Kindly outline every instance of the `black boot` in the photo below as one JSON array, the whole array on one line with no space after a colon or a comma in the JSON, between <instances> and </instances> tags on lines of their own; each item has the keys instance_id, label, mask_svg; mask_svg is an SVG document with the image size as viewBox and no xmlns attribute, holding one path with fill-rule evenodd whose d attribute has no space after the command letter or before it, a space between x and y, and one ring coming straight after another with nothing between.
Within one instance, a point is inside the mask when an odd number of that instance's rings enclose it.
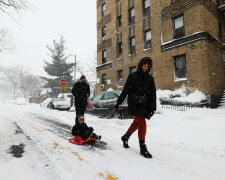
<instances>
[{"instance_id":1,"label":"black boot","mask_svg":"<svg viewBox=\"0 0 225 180\"><path fill-rule=\"evenodd\" d=\"M148 158L152 158L152 156L148 151L146 146L145 141L139 141L140 145L140 153L143 157Z\"/></svg>"},{"instance_id":2,"label":"black boot","mask_svg":"<svg viewBox=\"0 0 225 180\"><path fill-rule=\"evenodd\" d=\"M128 132L126 132L121 138L121 139L123 142L124 149L125 148L129 148L128 141L129 137L130 139L131 134Z\"/></svg>"},{"instance_id":3,"label":"black boot","mask_svg":"<svg viewBox=\"0 0 225 180\"><path fill-rule=\"evenodd\" d=\"M91 136L91 138L97 138L95 139L100 140L101 139L101 135L96 135L94 132Z\"/></svg>"}]
</instances>

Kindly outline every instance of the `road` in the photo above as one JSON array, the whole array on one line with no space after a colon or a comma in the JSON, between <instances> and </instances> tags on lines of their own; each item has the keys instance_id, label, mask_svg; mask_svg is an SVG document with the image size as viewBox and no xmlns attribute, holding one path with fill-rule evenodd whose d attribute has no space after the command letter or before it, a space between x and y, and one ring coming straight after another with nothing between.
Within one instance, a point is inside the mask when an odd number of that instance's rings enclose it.
<instances>
[{"instance_id":1,"label":"road","mask_svg":"<svg viewBox=\"0 0 225 180\"><path fill-rule=\"evenodd\" d=\"M147 121L148 131L146 142L150 151L153 155L153 160L146 159L139 155L139 151L137 133L134 134L130 140L131 149L124 149L120 140L121 136L127 129L132 120L112 120L100 119L90 115L86 115L86 121L88 125L94 127L96 133L102 135L102 140L108 144L98 143L94 145L79 146L69 143L67 139L72 138L70 131L74 123L74 112L58 111L54 110L42 109L36 105L32 105L20 106L12 104L0 104L1 111L0 124L0 162L1 176L4 180L25 179L34 180L38 179L49 180L53 179L60 180L82 180L125 179L129 180L144 179L167 179L202 180L220 179L225 176L224 169L225 151L223 137L225 137L224 128L210 121L206 121L208 125L203 122L204 117L202 112L183 113L179 112L166 112L162 115L157 115L151 121ZM215 116L214 111L206 115L214 117L214 121L224 124L222 121L222 114ZM215 135L207 135L208 130ZM193 118L199 119L193 123Z\"/></svg>"}]
</instances>

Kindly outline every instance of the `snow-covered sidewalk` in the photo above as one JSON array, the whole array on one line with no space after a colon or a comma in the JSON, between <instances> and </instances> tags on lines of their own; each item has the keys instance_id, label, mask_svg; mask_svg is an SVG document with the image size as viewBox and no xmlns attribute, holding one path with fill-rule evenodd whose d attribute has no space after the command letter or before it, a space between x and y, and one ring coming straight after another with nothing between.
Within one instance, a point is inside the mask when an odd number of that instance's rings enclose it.
<instances>
[{"instance_id":1,"label":"snow-covered sidewalk","mask_svg":"<svg viewBox=\"0 0 225 180\"><path fill-rule=\"evenodd\" d=\"M153 156L153 159L146 159L139 155L139 149L137 131L132 135L129 142L131 149L123 149L120 138L126 131L132 120L102 119L89 115L85 115L86 119L86 123L94 128L96 133L102 135L102 140L107 142L107 149L92 148L89 146L77 146L69 143L67 139L71 137L70 130L74 123L74 112L59 111L42 109L37 105L32 104L30 105L0 104L0 175L2 180L35 180L39 179L48 180L86 180L93 179L98 180L105 179L138 180L136 179L173 180L222 180L225 176L225 118L225 109L195 109L184 111L163 110L161 114L156 114L151 120L147 121L147 130L146 143L150 152ZM19 153L15 151L19 149ZM15 157L16 153L19 157Z\"/></svg>"}]
</instances>

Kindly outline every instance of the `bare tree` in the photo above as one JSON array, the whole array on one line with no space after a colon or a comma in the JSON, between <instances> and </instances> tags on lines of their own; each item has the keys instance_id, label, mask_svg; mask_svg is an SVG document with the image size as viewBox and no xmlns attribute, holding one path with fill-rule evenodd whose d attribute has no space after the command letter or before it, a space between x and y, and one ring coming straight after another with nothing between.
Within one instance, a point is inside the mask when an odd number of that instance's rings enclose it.
<instances>
[{"instance_id":1,"label":"bare tree","mask_svg":"<svg viewBox=\"0 0 225 180\"><path fill-rule=\"evenodd\" d=\"M11 9L17 11L17 12L23 9L29 8L30 5L27 0L0 0L0 10L5 13L8 14Z\"/></svg>"},{"instance_id":2,"label":"bare tree","mask_svg":"<svg viewBox=\"0 0 225 180\"><path fill-rule=\"evenodd\" d=\"M13 90L13 99L17 98L16 97L16 92L19 87L20 82L19 79L19 72L17 67L11 67L13 68L9 68L4 71L4 75L5 74L8 81L11 85Z\"/></svg>"},{"instance_id":3,"label":"bare tree","mask_svg":"<svg viewBox=\"0 0 225 180\"><path fill-rule=\"evenodd\" d=\"M4 73L5 77L5 81L7 81L10 85L13 92L13 98L15 99L17 95L18 95L22 96L27 99L31 92L34 96L39 97L41 93L41 91L45 83L45 81L38 76L36 76L30 73L27 69L22 66L15 66L10 68L5 68Z\"/></svg>"},{"instance_id":4,"label":"bare tree","mask_svg":"<svg viewBox=\"0 0 225 180\"><path fill-rule=\"evenodd\" d=\"M8 31L5 29L0 29L0 53L1 53L8 50L12 49L11 42L11 38Z\"/></svg>"},{"instance_id":5,"label":"bare tree","mask_svg":"<svg viewBox=\"0 0 225 180\"><path fill-rule=\"evenodd\" d=\"M31 74L29 73L24 75L23 76L23 82L20 87L20 89L24 97L24 98L28 98L28 97L32 92L33 96L40 97L41 92L44 85L45 85L45 81L39 77Z\"/></svg>"},{"instance_id":6,"label":"bare tree","mask_svg":"<svg viewBox=\"0 0 225 180\"><path fill-rule=\"evenodd\" d=\"M95 56L89 58L88 60L88 64L87 62L85 62L78 64L77 68L80 73L85 75L87 77L88 81L95 81L96 79L96 74L97 58L97 54L93 55Z\"/></svg>"}]
</instances>

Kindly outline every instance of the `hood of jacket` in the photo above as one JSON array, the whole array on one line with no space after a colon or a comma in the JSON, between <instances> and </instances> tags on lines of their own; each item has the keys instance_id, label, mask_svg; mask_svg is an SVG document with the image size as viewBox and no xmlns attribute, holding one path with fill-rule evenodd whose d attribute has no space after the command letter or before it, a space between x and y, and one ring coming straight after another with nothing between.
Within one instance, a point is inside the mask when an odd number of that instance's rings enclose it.
<instances>
[{"instance_id":1,"label":"hood of jacket","mask_svg":"<svg viewBox=\"0 0 225 180\"><path fill-rule=\"evenodd\" d=\"M89 84L87 80L86 79L83 83L80 78L76 80L76 83L82 83L86 84L84 83Z\"/></svg>"}]
</instances>

